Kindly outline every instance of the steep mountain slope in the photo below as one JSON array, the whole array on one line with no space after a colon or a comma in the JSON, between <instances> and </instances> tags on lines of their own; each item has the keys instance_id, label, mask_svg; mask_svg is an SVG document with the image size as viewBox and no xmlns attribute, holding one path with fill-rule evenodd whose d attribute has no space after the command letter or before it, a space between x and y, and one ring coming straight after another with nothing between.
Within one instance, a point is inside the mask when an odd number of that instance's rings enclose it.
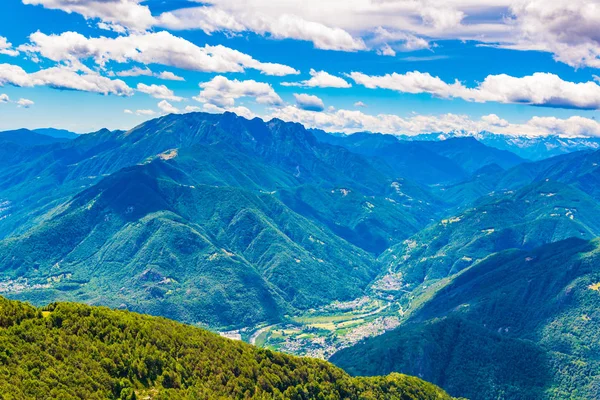
<instances>
[{"instance_id":1,"label":"steep mountain slope","mask_svg":"<svg viewBox=\"0 0 600 400\"><path fill-rule=\"evenodd\" d=\"M459 210L485 196L492 194L497 191L502 192L507 190L498 187L498 182L502 179L504 174L506 174L506 170L496 164L489 164L477 170L467 179L461 182L454 184L437 187L438 195L443 198L446 203L453 206L455 209Z\"/></svg>"},{"instance_id":2,"label":"steep mountain slope","mask_svg":"<svg viewBox=\"0 0 600 400\"><path fill-rule=\"evenodd\" d=\"M396 374L384 377L352 378L341 370L323 361L288 356L219 337L206 331L165 320L126 312L66 303L52 304L42 309L0 298L0 362L2 366L0 385L0 397L27 399L52 397L64 399L87 398L130 399L151 397L175 399L192 398L226 398L253 399L276 398L302 399L307 398L349 399L451 399L444 391L417 378Z\"/></svg>"},{"instance_id":3,"label":"steep mountain slope","mask_svg":"<svg viewBox=\"0 0 600 400\"><path fill-rule=\"evenodd\" d=\"M270 193L230 186L200 184L206 178L194 174L189 156L179 165L177 153L170 152L146 164L124 169L78 195L52 218L23 235L4 240L0 248L0 269L5 277L15 280L27 279L26 287L13 291L12 296L41 303L54 299L73 299L169 316L184 321L206 323L215 326L241 326L280 319L286 309L314 307L335 300L356 298L378 272L379 266L370 255L339 238L330 231L293 212Z\"/></svg>"},{"instance_id":4,"label":"steep mountain slope","mask_svg":"<svg viewBox=\"0 0 600 400\"><path fill-rule=\"evenodd\" d=\"M548 243L574 237L589 239L600 235L600 204L583 192L568 185L550 181L541 181L525 187L517 191L485 197L471 207L428 227L402 243L392 247L381 255L380 260L393 271L401 273L403 282L407 289L426 281L432 281L450 276L472 265L490 254L510 248L522 248L529 249Z\"/></svg>"},{"instance_id":5,"label":"steep mountain slope","mask_svg":"<svg viewBox=\"0 0 600 400\"><path fill-rule=\"evenodd\" d=\"M411 187L410 182L399 179L389 185L393 191L386 195L376 196L367 196L349 187L337 187L327 190L307 185L279 191L278 196L287 205L295 211L313 220L323 223L337 235L357 246L372 253L379 254L393 244L398 243L432 222L433 218L432 210L439 203L429 203L422 200L431 198L427 193L415 198L411 197L422 191L417 187ZM405 195L405 191L413 195Z\"/></svg>"},{"instance_id":6,"label":"steep mountain slope","mask_svg":"<svg viewBox=\"0 0 600 400\"><path fill-rule=\"evenodd\" d=\"M497 187L508 188L514 188L527 183L549 179L570 184L585 192L597 200L600 200L600 151L591 152L587 151L583 151L555 157L534 163L528 163L520 165L507 171L498 182Z\"/></svg>"},{"instance_id":7,"label":"steep mountain slope","mask_svg":"<svg viewBox=\"0 0 600 400\"><path fill-rule=\"evenodd\" d=\"M362 157L340 147L320 143L300 125L274 120L266 123L259 119L247 120L230 113L220 115L197 113L182 115L171 115L149 121L127 132L110 132L106 130L81 136L66 143L47 148L44 153L26 152L4 166L0 165L0 202L6 205L0 219L0 238L23 233L37 223L44 221L53 207L62 204L79 191L96 183L104 176L174 149L182 151L197 146L225 149L230 153L240 153L253 164L262 164L262 169L275 168L288 178L278 181L276 188L306 185L328 190L345 188L354 190L366 196L394 197L411 210L412 215L423 214L430 215L435 213L435 198L418 186L405 181L401 197L393 185L400 177L386 175L374 168ZM267 179L263 189L273 191L273 180ZM257 186L263 185L258 176L251 178ZM239 165L237 174L240 178L245 172Z\"/></svg>"},{"instance_id":8,"label":"steep mountain slope","mask_svg":"<svg viewBox=\"0 0 600 400\"><path fill-rule=\"evenodd\" d=\"M596 398L600 397L599 322L600 242L571 239L527 251L510 250L489 257L458 275L435 295L399 329L344 350L332 357L332 361L355 374L386 373L392 371L411 373L444 385L451 394L457 392L474 399L503 398L514 399L567 398Z\"/></svg>"}]
</instances>

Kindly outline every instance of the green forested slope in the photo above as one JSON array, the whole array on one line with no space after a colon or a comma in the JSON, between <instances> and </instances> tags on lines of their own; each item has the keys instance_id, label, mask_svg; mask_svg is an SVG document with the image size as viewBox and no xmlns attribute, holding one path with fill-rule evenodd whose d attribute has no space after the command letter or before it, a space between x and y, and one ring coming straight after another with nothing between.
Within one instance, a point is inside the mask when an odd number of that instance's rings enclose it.
<instances>
[{"instance_id":1,"label":"green forested slope","mask_svg":"<svg viewBox=\"0 0 600 400\"><path fill-rule=\"evenodd\" d=\"M590 399L600 397L600 313L600 242L570 239L527 251L510 250L489 257L458 275L412 315L407 323L396 330L341 351L330 360L354 374L379 374L394 371L417 375L442 386L452 394L460 394L473 399L501 398L506 399Z\"/></svg>"},{"instance_id":2,"label":"green forested slope","mask_svg":"<svg viewBox=\"0 0 600 400\"><path fill-rule=\"evenodd\" d=\"M168 316L182 321L207 323L213 326L247 326L258 322L278 320L292 308L306 309L336 300L356 298L380 270L372 256L289 209L272 194L237 187L198 184L177 164L176 159L164 160L160 158L146 164L124 169L78 195L54 217L23 235L3 240L0 249L0 270L5 278L14 280L13 288L24 279L28 280L12 297L31 300L38 304L58 299L76 300Z\"/></svg>"},{"instance_id":3,"label":"green forested slope","mask_svg":"<svg viewBox=\"0 0 600 400\"><path fill-rule=\"evenodd\" d=\"M241 342L232 341L200 329L179 324L165 319L68 303L54 303L43 309L37 309L25 304L0 298L0 397L7 400L44 398L77 399L128 399L143 398L166 399L273 399L451 399L442 390L417 378L396 374L384 377L364 378L352 378L341 370L323 361L289 356L259 349Z\"/></svg>"},{"instance_id":4,"label":"green forested slope","mask_svg":"<svg viewBox=\"0 0 600 400\"><path fill-rule=\"evenodd\" d=\"M493 253L512 248L522 248L529 249L548 243L562 240L573 237L588 239L594 238L600 234L600 203L583 192L569 185L551 181L540 181L527 186L521 189L484 197L463 211L447 217L438 223L429 226L410 238L384 252L379 259L383 264L402 274L404 283L410 288L423 282L447 277L456 273Z\"/></svg>"}]
</instances>

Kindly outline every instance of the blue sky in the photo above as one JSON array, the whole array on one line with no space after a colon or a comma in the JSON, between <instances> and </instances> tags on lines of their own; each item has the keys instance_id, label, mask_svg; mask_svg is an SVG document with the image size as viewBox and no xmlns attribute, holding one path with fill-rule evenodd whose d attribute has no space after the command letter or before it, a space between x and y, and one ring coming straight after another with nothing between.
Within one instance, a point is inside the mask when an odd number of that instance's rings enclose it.
<instances>
[{"instance_id":1,"label":"blue sky","mask_svg":"<svg viewBox=\"0 0 600 400\"><path fill-rule=\"evenodd\" d=\"M458 129L532 135L600 136L600 88L597 77L600 73L600 8L596 1L476 0L350 0L342 7L338 0L268 2L264 0L159 1L119 0L5 0L0 7L0 129L54 127L86 132L102 128L125 129L168 112L206 111L211 112L233 111L248 117L281 118L332 131L350 132L363 130L411 134ZM311 70L320 80L320 86L300 85L311 78ZM171 73L170 79L161 79L161 72ZM126 73L133 68L144 73Z\"/></svg>"}]
</instances>

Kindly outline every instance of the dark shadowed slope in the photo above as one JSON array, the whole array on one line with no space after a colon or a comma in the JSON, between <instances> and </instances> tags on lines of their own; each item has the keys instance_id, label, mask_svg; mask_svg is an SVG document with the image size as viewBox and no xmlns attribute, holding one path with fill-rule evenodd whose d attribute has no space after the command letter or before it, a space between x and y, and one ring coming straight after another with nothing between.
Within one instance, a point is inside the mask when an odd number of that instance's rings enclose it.
<instances>
[{"instance_id":1,"label":"dark shadowed slope","mask_svg":"<svg viewBox=\"0 0 600 400\"><path fill-rule=\"evenodd\" d=\"M414 374L444 385L447 390L475 399L502 398L514 399L567 398L598 398L600 392L599 331L600 244L597 240L590 242L577 239L571 239L527 251L513 250L492 255L456 277L410 318L408 323L396 330L342 351L331 360L355 374L367 374L397 371Z\"/></svg>"}]
</instances>

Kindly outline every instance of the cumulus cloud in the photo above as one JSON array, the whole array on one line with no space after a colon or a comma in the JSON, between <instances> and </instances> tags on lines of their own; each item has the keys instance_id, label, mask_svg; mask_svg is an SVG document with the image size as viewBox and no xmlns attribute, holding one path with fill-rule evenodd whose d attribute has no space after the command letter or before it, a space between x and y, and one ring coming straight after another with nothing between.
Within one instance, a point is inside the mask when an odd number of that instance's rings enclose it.
<instances>
[{"instance_id":1,"label":"cumulus cloud","mask_svg":"<svg viewBox=\"0 0 600 400\"><path fill-rule=\"evenodd\" d=\"M157 113L153 110L149 109L139 109L135 111L135 112L130 109L124 109L123 111L125 114L141 116L151 116L156 114Z\"/></svg>"},{"instance_id":2,"label":"cumulus cloud","mask_svg":"<svg viewBox=\"0 0 600 400\"><path fill-rule=\"evenodd\" d=\"M104 37L88 38L76 32L65 32L59 35L49 35L39 32L30 35L30 44L19 46L21 50L58 62L68 62L75 65L81 65L82 61L90 59L103 68L107 62L112 61L119 63L137 62L143 64L160 64L189 70L207 72L243 72L247 69L255 69L266 75L281 76L300 73L294 69L282 64L260 62L246 54L221 45L200 47L184 39L165 31L160 32L136 34L111 38Z\"/></svg>"},{"instance_id":3,"label":"cumulus cloud","mask_svg":"<svg viewBox=\"0 0 600 400\"><path fill-rule=\"evenodd\" d=\"M156 77L160 79L166 80L179 81L185 81L185 79L171 72L167 71L163 71L155 75Z\"/></svg>"},{"instance_id":4,"label":"cumulus cloud","mask_svg":"<svg viewBox=\"0 0 600 400\"><path fill-rule=\"evenodd\" d=\"M359 102L355 102L354 105L356 107L364 108L368 106L363 102L361 101L357 101Z\"/></svg>"},{"instance_id":5,"label":"cumulus cloud","mask_svg":"<svg viewBox=\"0 0 600 400\"><path fill-rule=\"evenodd\" d=\"M229 107L220 107L213 104L207 103L203 105L202 110L209 113L217 113L232 112L240 116L242 116L248 119L252 119L258 116L246 107L241 106Z\"/></svg>"},{"instance_id":6,"label":"cumulus cloud","mask_svg":"<svg viewBox=\"0 0 600 400\"><path fill-rule=\"evenodd\" d=\"M553 53L556 60L575 67L587 67L600 68L600 35L598 27L600 26L600 4L595 0L554 0L550 1L540 0L514 1L510 6L511 17L508 21L509 25L514 28L514 35L503 47L521 50L539 50Z\"/></svg>"},{"instance_id":7,"label":"cumulus cloud","mask_svg":"<svg viewBox=\"0 0 600 400\"><path fill-rule=\"evenodd\" d=\"M287 121L299 122L308 127L321 129L331 132L343 132L350 133L362 131L380 132L390 134L399 134L416 135L422 133L460 131L473 134L483 131L489 131L501 134L535 136L557 135L565 137L600 137L600 123L592 119L576 116L565 119L561 119L553 117L534 117L522 124L512 124L494 114L483 116L477 120L464 115L450 113L439 115L422 115L416 114L406 118L391 114L380 114L374 115L355 110L346 110L342 109L317 113L300 109L295 106L288 106L273 110L266 118L277 118Z\"/></svg>"},{"instance_id":8,"label":"cumulus cloud","mask_svg":"<svg viewBox=\"0 0 600 400\"><path fill-rule=\"evenodd\" d=\"M148 76L153 76L154 74L148 67L142 68L135 66L131 68L126 70L119 71L115 73L117 76L124 77Z\"/></svg>"},{"instance_id":9,"label":"cumulus cloud","mask_svg":"<svg viewBox=\"0 0 600 400\"><path fill-rule=\"evenodd\" d=\"M150 109L138 109L140 110L136 110L136 115L143 116L151 116L155 114L155 111L154 111ZM130 110L125 110L128 111Z\"/></svg>"},{"instance_id":10,"label":"cumulus cloud","mask_svg":"<svg viewBox=\"0 0 600 400\"><path fill-rule=\"evenodd\" d=\"M179 109L175 107L167 101L166 100L162 100L162 101L158 103L158 106L161 111L166 114L176 114L181 113Z\"/></svg>"},{"instance_id":11,"label":"cumulus cloud","mask_svg":"<svg viewBox=\"0 0 600 400\"><path fill-rule=\"evenodd\" d=\"M199 112L203 110L200 107L196 106L189 106L189 105L185 107L184 110L186 113L195 112Z\"/></svg>"},{"instance_id":12,"label":"cumulus cloud","mask_svg":"<svg viewBox=\"0 0 600 400\"><path fill-rule=\"evenodd\" d=\"M396 56L396 50L401 51L413 51L426 49L430 49L431 45L428 40L402 30L379 27L374 29L374 30L369 40L371 46L378 49L378 54L389 56ZM393 47L389 44L392 43Z\"/></svg>"},{"instance_id":13,"label":"cumulus cloud","mask_svg":"<svg viewBox=\"0 0 600 400\"><path fill-rule=\"evenodd\" d=\"M116 72L114 75L124 77L149 76L164 80L180 81L184 81L185 79L174 74L174 73L167 71L163 71L159 73L154 73L150 68L146 67L142 68L135 66L129 69Z\"/></svg>"},{"instance_id":14,"label":"cumulus cloud","mask_svg":"<svg viewBox=\"0 0 600 400\"><path fill-rule=\"evenodd\" d=\"M311 41L317 49L352 51L372 49L383 55L392 55L396 52L432 48L431 40L439 39L468 40L520 50L533 50L551 52L557 60L576 67L586 66L600 68L600 41L597 28L600 24L600 6L596 0L452 0L387 0L383 1L353 0L349 3L337 0L272 1L268 0L196 0L198 7L185 7L154 16L142 0L22 0L26 4L37 4L49 8L78 13L89 19L101 19L101 28L123 33L126 26L129 30L141 32L153 27L165 27L172 30L199 29L209 34L218 31L235 34L250 32L277 39L291 39Z\"/></svg>"},{"instance_id":15,"label":"cumulus cloud","mask_svg":"<svg viewBox=\"0 0 600 400\"><path fill-rule=\"evenodd\" d=\"M600 109L600 86L594 82L577 83L565 81L555 74L545 73L535 73L529 76L521 77L513 77L505 74L495 75L490 75L475 88L468 88L457 80L452 83L448 83L439 78L426 73L414 71L403 74L392 73L381 76L372 76L357 72L353 72L348 75L357 83L371 89L378 88L388 89L404 93L428 93L441 98L460 98L467 101L482 102L518 103L542 106L583 109Z\"/></svg>"},{"instance_id":16,"label":"cumulus cloud","mask_svg":"<svg viewBox=\"0 0 600 400\"><path fill-rule=\"evenodd\" d=\"M28 73L19 66L8 64L0 64L0 85L9 84L20 87L24 87L47 86L58 89L73 90L97 93L106 95L111 94L121 96L129 96L133 95L133 90L124 81L117 79L113 80L99 75L95 73L83 73L67 67L62 66L45 69L32 73Z\"/></svg>"},{"instance_id":17,"label":"cumulus cloud","mask_svg":"<svg viewBox=\"0 0 600 400\"><path fill-rule=\"evenodd\" d=\"M116 26L124 26L131 29L142 31L151 27L155 21L148 6L140 4L142 0L22 0L24 4L35 5L41 5L46 8L51 9L58 9L70 13L77 13L83 16L87 19L93 19L97 18Z\"/></svg>"},{"instance_id":18,"label":"cumulus cloud","mask_svg":"<svg viewBox=\"0 0 600 400\"><path fill-rule=\"evenodd\" d=\"M310 73L311 78L307 80L299 82L284 82L280 84L283 86L314 87L325 88L350 88L351 84L346 81L342 78L332 75L324 71L317 71L311 68Z\"/></svg>"},{"instance_id":19,"label":"cumulus cloud","mask_svg":"<svg viewBox=\"0 0 600 400\"><path fill-rule=\"evenodd\" d=\"M2 103L6 103L10 101L10 99L8 95L6 94L0 94L0 104Z\"/></svg>"},{"instance_id":20,"label":"cumulus cloud","mask_svg":"<svg viewBox=\"0 0 600 400\"><path fill-rule=\"evenodd\" d=\"M20 52L14 49L13 48L11 43L6 40L8 39L0 35L0 54L2 54L12 56L17 56Z\"/></svg>"},{"instance_id":21,"label":"cumulus cloud","mask_svg":"<svg viewBox=\"0 0 600 400\"><path fill-rule=\"evenodd\" d=\"M289 1L247 0L243 2L232 0L203 0L204 7L179 10L163 15L171 29L202 29L208 32L220 30L239 32L247 30L280 38L290 38L312 41L317 48L352 51L368 49L375 49L383 54L414 49L430 48L430 44L424 37L438 38L471 39L494 41L501 36L506 27L503 12L511 1L507 0L488 0L484 2L472 0L453 1L437 0L410 1L398 0L381 1L363 0L353 0L349 3L336 0L306 0L302 2ZM388 34L387 39L377 31L383 27Z\"/></svg>"},{"instance_id":22,"label":"cumulus cloud","mask_svg":"<svg viewBox=\"0 0 600 400\"><path fill-rule=\"evenodd\" d=\"M324 110L325 108L323 101L318 97L313 95L303 94L294 94L297 106L298 107L303 110L311 111L315 111L319 112Z\"/></svg>"},{"instance_id":23,"label":"cumulus cloud","mask_svg":"<svg viewBox=\"0 0 600 400\"><path fill-rule=\"evenodd\" d=\"M589 136L600 137L600 124L595 120L578 116L573 116L566 119L561 119L554 117L533 117L527 124L532 132L543 132L547 134L574 137Z\"/></svg>"},{"instance_id":24,"label":"cumulus cloud","mask_svg":"<svg viewBox=\"0 0 600 400\"><path fill-rule=\"evenodd\" d=\"M230 80L223 76L216 76L210 81L202 83L199 85L202 90L194 99L202 103L210 104L222 108L233 107L237 99L244 97L249 97L254 98L257 103L265 105L277 106L283 104L282 100L274 90L270 84L251 80Z\"/></svg>"},{"instance_id":25,"label":"cumulus cloud","mask_svg":"<svg viewBox=\"0 0 600 400\"><path fill-rule=\"evenodd\" d=\"M361 38L356 38L341 28L331 27L321 23L310 21L293 14L287 14L271 15L252 12L250 7L241 14L235 15L227 11L211 6L203 6L192 8L184 8L171 12L164 13L158 18L159 24L170 29L200 29L209 34L216 31L240 32L248 31L278 39L291 39L311 41L317 49L354 51L367 49Z\"/></svg>"},{"instance_id":26,"label":"cumulus cloud","mask_svg":"<svg viewBox=\"0 0 600 400\"><path fill-rule=\"evenodd\" d=\"M148 85L141 83L137 84L137 91L148 94L155 98L160 99L168 100L178 102L183 100L183 97L175 96L173 91L168 88L164 85L158 85L154 84Z\"/></svg>"},{"instance_id":27,"label":"cumulus cloud","mask_svg":"<svg viewBox=\"0 0 600 400\"><path fill-rule=\"evenodd\" d=\"M388 56L392 56L390 57L396 56L396 52L387 44L385 44L385 45L377 50L377 53L381 55Z\"/></svg>"},{"instance_id":28,"label":"cumulus cloud","mask_svg":"<svg viewBox=\"0 0 600 400\"><path fill-rule=\"evenodd\" d=\"M494 114L488 114L490 115L483 116L481 119L485 122L489 124L490 126L499 127L506 127L510 125L508 121L499 117L498 115Z\"/></svg>"},{"instance_id":29,"label":"cumulus cloud","mask_svg":"<svg viewBox=\"0 0 600 400\"><path fill-rule=\"evenodd\" d=\"M23 98L21 98L16 102L19 107L25 108L29 108L35 104L32 100L27 99Z\"/></svg>"}]
</instances>

